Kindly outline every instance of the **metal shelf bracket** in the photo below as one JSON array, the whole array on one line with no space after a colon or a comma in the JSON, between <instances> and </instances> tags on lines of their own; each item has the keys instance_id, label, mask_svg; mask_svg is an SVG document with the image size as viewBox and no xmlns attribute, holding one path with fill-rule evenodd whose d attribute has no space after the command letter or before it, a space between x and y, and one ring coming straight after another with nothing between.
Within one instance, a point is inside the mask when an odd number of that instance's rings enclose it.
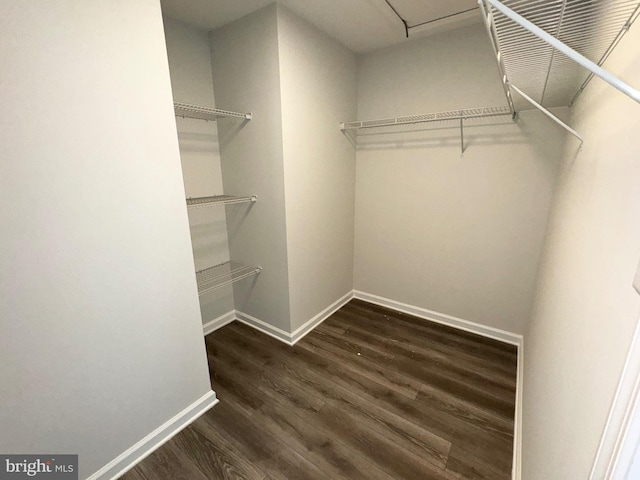
<instances>
[{"instance_id":1,"label":"metal shelf bracket","mask_svg":"<svg viewBox=\"0 0 640 480\"><path fill-rule=\"evenodd\" d=\"M508 18L526 30L576 62L577 63L615 88L639 103L640 103L640 91L627 84L597 64L533 23L506 6L498 0L478 0L484 15L488 10L485 6L485 2L494 8ZM503 83L507 84L508 80L503 73ZM486 18L491 22L491 12ZM490 38L495 42L494 36L490 33ZM498 57L500 57L500 50L496 49Z\"/></svg>"}]
</instances>

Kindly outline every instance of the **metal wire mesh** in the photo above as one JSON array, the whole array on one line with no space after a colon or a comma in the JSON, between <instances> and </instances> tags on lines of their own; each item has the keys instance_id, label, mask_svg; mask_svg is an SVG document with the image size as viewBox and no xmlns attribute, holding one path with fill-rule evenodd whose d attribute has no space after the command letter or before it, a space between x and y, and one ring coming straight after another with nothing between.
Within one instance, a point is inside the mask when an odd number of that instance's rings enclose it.
<instances>
[{"instance_id":1,"label":"metal wire mesh","mask_svg":"<svg viewBox=\"0 0 640 480\"><path fill-rule=\"evenodd\" d=\"M435 122L443 122L464 119L485 118L498 116L511 115L511 111L508 106L498 106L494 107L484 107L423 114L375 120L344 122L341 126L341 130L353 130L400 125L405 125Z\"/></svg>"},{"instance_id":2,"label":"metal wire mesh","mask_svg":"<svg viewBox=\"0 0 640 480\"><path fill-rule=\"evenodd\" d=\"M243 279L261 272L261 267L253 267L230 261L196 272L196 277L198 288L198 294L202 295L218 288L229 285Z\"/></svg>"},{"instance_id":3,"label":"metal wire mesh","mask_svg":"<svg viewBox=\"0 0 640 480\"><path fill-rule=\"evenodd\" d=\"M214 121L220 118L231 117L240 118L249 120L253 117L248 113L241 113L217 109L180 103L174 103L174 107L175 115L179 117L196 119L210 121Z\"/></svg>"},{"instance_id":4,"label":"metal wire mesh","mask_svg":"<svg viewBox=\"0 0 640 480\"><path fill-rule=\"evenodd\" d=\"M220 195L191 198L187 198L186 202L189 209L193 209L198 208L219 205L224 205L237 204L251 202L255 202L258 198L255 196L242 196Z\"/></svg>"},{"instance_id":5,"label":"metal wire mesh","mask_svg":"<svg viewBox=\"0 0 640 480\"><path fill-rule=\"evenodd\" d=\"M502 0L503 4L600 66L640 13L640 1L636 0ZM499 48L506 74L510 82L518 86L536 101L546 107L568 106L591 77L590 73L537 37L503 15L491 6ZM521 99L517 99L516 109L525 105Z\"/></svg>"}]
</instances>

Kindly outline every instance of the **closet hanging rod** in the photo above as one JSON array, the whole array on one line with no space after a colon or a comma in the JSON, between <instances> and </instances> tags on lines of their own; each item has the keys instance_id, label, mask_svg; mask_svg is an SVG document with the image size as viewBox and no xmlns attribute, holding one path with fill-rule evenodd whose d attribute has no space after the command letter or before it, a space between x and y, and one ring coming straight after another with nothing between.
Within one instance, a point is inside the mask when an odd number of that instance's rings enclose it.
<instances>
[{"instance_id":1,"label":"closet hanging rod","mask_svg":"<svg viewBox=\"0 0 640 480\"><path fill-rule=\"evenodd\" d=\"M221 118L241 118L245 120L252 120L252 113L242 113L200 106L174 102L174 108L175 116L183 118L188 118L209 121L215 121Z\"/></svg>"},{"instance_id":2,"label":"closet hanging rod","mask_svg":"<svg viewBox=\"0 0 640 480\"><path fill-rule=\"evenodd\" d=\"M477 0L482 7L485 1L508 18L553 47L585 68L640 104L640 92L604 69L597 64L571 48L559 40L555 37L520 15L497 0Z\"/></svg>"},{"instance_id":3,"label":"closet hanging rod","mask_svg":"<svg viewBox=\"0 0 640 480\"><path fill-rule=\"evenodd\" d=\"M611 44L602 56L598 64L603 65L613 51L629 30L631 26L640 16L640 2L629 18L625 23L622 28L618 30L616 36ZM569 106L573 105L577 99L586 88L595 75L592 71L590 73L570 102Z\"/></svg>"},{"instance_id":4,"label":"closet hanging rod","mask_svg":"<svg viewBox=\"0 0 640 480\"><path fill-rule=\"evenodd\" d=\"M489 107L466 109L442 112L415 115L375 120L343 122L339 125L342 131L395 126L437 122L443 121L466 120L480 118L485 118L503 116L510 116L516 118L508 106L500 106L496 107Z\"/></svg>"}]
</instances>

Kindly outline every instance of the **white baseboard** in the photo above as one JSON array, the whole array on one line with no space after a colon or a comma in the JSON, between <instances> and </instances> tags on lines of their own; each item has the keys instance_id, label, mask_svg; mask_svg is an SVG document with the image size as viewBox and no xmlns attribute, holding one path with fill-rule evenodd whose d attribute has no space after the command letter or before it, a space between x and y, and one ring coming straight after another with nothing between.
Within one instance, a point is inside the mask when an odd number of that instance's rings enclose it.
<instances>
[{"instance_id":1,"label":"white baseboard","mask_svg":"<svg viewBox=\"0 0 640 480\"><path fill-rule=\"evenodd\" d=\"M214 392L210 391L152 432L86 479L88 480L113 480L118 478L144 459L199 417L219 402Z\"/></svg>"},{"instance_id":2,"label":"white baseboard","mask_svg":"<svg viewBox=\"0 0 640 480\"><path fill-rule=\"evenodd\" d=\"M522 476L522 420L524 384L524 339L523 338L518 346L517 367L516 400L515 405L514 430L513 468L512 469L512 480L521 480Z\"/></svg>"},{"instance_id":3,"label":"white baseboard","mask_svg":"<svg viewBox=\"0 0 640 480\"><path fill-rule=\"evenodd\" d=\"M353 292L350 291L319 313L313 317L291 333L285 331L248 314L235 310L237 320L263 333L279 340L288 345L293 346L300 340L320 324L353 298Z\"/></svg>"},{"instance_id":4,"label":"white baseboard","mask_svg":"<svg viewBox=\"0 0 640 480\"><path fill-rule=\"evenodd\" d=\"M231 311L226 313L204 324L203 325L203 332L205 336L222 327L230 323L236 319L236 314L235 309Z\"/></svg>"},{"instance_id":5,"label":"white baseboard","mask_svg":"<svg viewBox=\"0 0 640 480\"><path fill-rule=\"evenodd\" d=\"M291 337L292 344L296 343L334 313L341 308L353 298L353 291L350 291L342 297L326 308L297 329L292 332Z\"/></svg>"},{"instance_id":6,"label":"white baseboard","mask_svg":"<svg viewBox=\"0 0 640 480\"><path fill-rule=\"evenodd\" d=\"M257 318L243 312L236 310L236 319L241 322L263 333L292 346L293 344L291 340L291 334L277 327L275 327Z\"/></svg>"},{"instance_id":7,"label":"white baseboard","mask_svg":"<svg viewBox=\"0 0 640 480\"><path fill-rule=\"evenodd\" d=\"M522 335L517 334L462 319L404 303L360 291L354 290L354 298L378 305L434 322L466 331L507 343L513 345L519 346L522 341Z\"/></svg>"}]
</instances>

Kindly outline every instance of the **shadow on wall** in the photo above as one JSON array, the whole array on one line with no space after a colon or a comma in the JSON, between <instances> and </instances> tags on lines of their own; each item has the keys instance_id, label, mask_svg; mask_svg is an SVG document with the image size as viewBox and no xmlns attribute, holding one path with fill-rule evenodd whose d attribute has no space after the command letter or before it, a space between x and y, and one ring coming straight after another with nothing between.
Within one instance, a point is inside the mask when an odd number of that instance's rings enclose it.
<instances>
[{"instance_id":1,"label":"shadow on wall","mask_svg":"<svg viewBox=\"0 0 640 480\"><path fill-rule=\"evenodd\" d=\"M236 310L243 312L252 296L253 291L261 277L264 277L266 271L267 279L267 283L269 280L268 278L269 272L264 270L258 274L235 284L233 289L235 305Z\"/></svg>"},{"instance_id":2,"label":"shadow on wall","mask_svg":"<svg viewBox=\"0 0 640 480\"><path fill-rule=\"evenodd\" d=\"M181 120L177 124L177 129L181 152L186 153L201 153L218 154L221 148L223 148L232 141L243 128L248 124L249 120L232 118L224 118L216 120L217 126L217 133L212 133L212 125L214 132L216 131L214 123L190 119L181 119L177 117Z\"/></svg>"},{"instance_id":3,"label":"shadow on wall","mask_svg":"<svg viewBox=\"0 0 640 480\"><path fill-rule=\"evenodd\" d=\"M250 121L246 119L228 118L218 120L218 129L220 145L220 148L223 148L227 146Z\"/></svg>"},{"instance_id":4,"label":"shadow on wall","mask_svg":"<svg viewBox=\"0 0 640 480\"><path fill-rule=\"evenodd\" d=\"M201 133L190 131L186 131L183 126L182 128L178 129L178 136L181 153L195 153L218 154L219 152L217 135L210 133Z\"/></svg>"},{"instance_id":5,"label":"shadow on wall","mask_svg":"<svg viewBox=\"0 0 640 480\"><path fill-rule=\"evenodd\" d=\"M246 218L250 215L249 214L256 204L252 202L253 203L233 205L227 206L226 215L226 222L229 241L235 239Z\"/></svg>"}]
</instances>

